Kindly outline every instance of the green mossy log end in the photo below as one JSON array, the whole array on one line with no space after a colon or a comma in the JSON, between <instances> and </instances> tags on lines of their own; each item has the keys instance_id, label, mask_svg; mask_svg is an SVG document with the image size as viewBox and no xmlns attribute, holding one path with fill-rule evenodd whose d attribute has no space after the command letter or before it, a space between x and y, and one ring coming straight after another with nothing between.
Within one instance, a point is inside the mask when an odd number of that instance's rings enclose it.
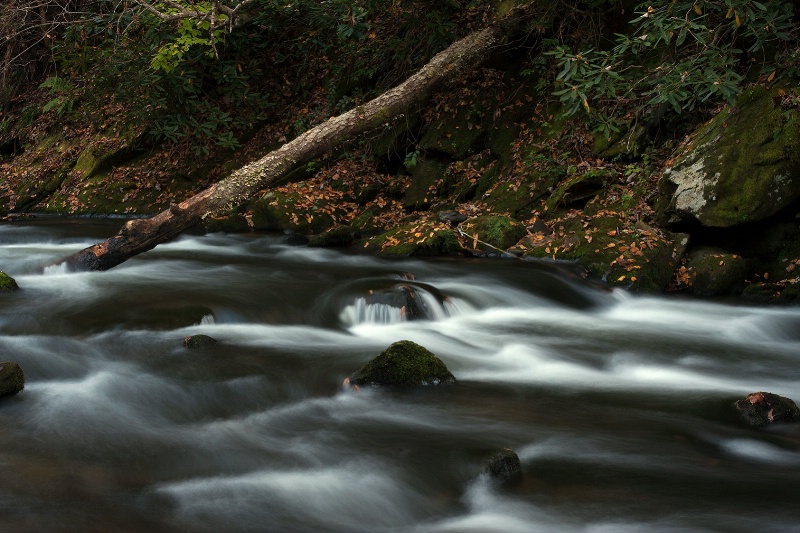
<instances>
[{"instance_id":1,"label":"green mossy log end","mask_svg":"<svg viewBox=\"0 0 800 533\"><path fill-rule=\"evenodd\" d=\"M442 361L427 349L411 341L404 340L393 344L350 377L350 384L362 386L366 385L385 386L411 387L449 383L455 382L455 378Z\"/></svg>"}]
</instances>

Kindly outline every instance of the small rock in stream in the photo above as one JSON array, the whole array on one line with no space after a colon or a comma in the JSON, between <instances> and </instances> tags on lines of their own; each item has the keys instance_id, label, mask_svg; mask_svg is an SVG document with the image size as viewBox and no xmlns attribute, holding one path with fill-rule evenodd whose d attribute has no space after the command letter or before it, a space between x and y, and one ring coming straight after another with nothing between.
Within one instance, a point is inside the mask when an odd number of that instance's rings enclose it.
<instances>
[{"instance_id":1,"label":"small rock in stream","mask_svg":"<svg viewBox=\"0 0 800 533\"><path fill-rule=\"evenodd\" d=\"M4 272L0 271L0 292L10 292L20 290L15 280Z\"/></svg>"},{"instance_id":2,"label":"small rock in stream","mask_svg":"<svg viewBox=\"0 0 800 533\"><path fill-rule=\"evenodd\" d=\"M24 389L25 377L23 370L17 362L0 362L0 397L17 394Z\"/></svg>"},{"instance_id":3,"label":"small rock in stream","mask_svg":"<svg viewBox=\"0 0 800 533\"><path fill-rule=\"evenodd\" d=\"M504 485L512 485L521 481L522 477L522 470L520 460L516 452L509 448L504 448L491 457L486 467L487 472L491 478Z\"/></svg>"},{"instance_id":4,"label":"small rock in stream","mask_svg":"<svg viewBox=\"0 0 800 533\"><path fill-rule=\"evenodd\" d=\"M752 427L763 427L773 423L792 422L800 422L800 410L793 400L774 394L766 392L755 392L742 399L738 400L734 403L734 407L739 413L744 421Z\"/></svg>"},{"instance_id":5,"label":"small rock in stream","mask_svg":"<svg viewBox=\"0 0 800 533\"><path fill-rule=\"evenodd\" d=\"M209 347L215 345L219 343L219 341L207 335L200 334L196 335L190 336L185 337L184 342L184 347L191 349L199 349Z\"/></svg>"}]
</instances>

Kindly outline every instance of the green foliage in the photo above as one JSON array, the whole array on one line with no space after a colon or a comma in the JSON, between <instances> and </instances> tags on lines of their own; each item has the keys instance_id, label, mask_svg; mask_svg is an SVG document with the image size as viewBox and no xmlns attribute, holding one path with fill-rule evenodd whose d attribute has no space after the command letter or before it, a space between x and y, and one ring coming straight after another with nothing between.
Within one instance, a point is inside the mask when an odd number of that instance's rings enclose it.
<instances>
[{"instance_id":1,"label":"green foliage","mask_svg":"<svg viewBox=\"0 0 800 533\"><path fill-rule=\"evenodd\" d=\"M151 66L155 69L168 73L180 66L192 48L199 49L201 54L209 58L217 57L216 45L224 39L224 32L219 29L209 33L210 25L208 21L195 22L194 20L185 19L178 22L177 36L173 40L162 45L151 60Z\"/></svg>"},{"instance_id":2,"label":"green foliage","mask_svg":"<svg viewBox=\"0 0 800 533\"><path fill-rule=\"evenodd\" d=\"M793 23L793 6L789 0L766 0L762 2L751 0L663 0L658 2L640 4L639 16L631 22L636 27L631 33L617 34L613 49L604 50L593 47L577 52L566 44L558 44L546 53L555 59L559 70L554 93L564 103L566 116L582 110L594 117L598 129L608 136L618 131L624 115L640 117L649 109L663 109L666 105L677 114L694 110L700 105L718 101L733 102L751 65L755 63L767 72L775 71L775 64L783 60L778 45L783 45L784 54L797 54L797 31Z\"/></svg>"},{"instance_id":3,"label":"green foliage","mask_svg":"<svg viewBox=\"0 0 800 533\"><path fill-rule=\"evenodd\" d=\"M408 169L414 168L417 164L420 156L420 151L418 150L407 152L404 158L403 165Z\"/></svg>"},{"instance_id":4,"label":"green foliage","mask_svg":"<svg viewBox=\"0 0 800 533\"><path fill-rule=\"evenodd\" d=\"M57 76L50 76L46 80L40 84L39 88L48 88L54 97L43 106L42 111L44 114L51 110L55 109L58 116L62 116L66 112L71 112L75 102L74 91L74 87L70 81L64 78Z\"/></svg>"}]
</instances>

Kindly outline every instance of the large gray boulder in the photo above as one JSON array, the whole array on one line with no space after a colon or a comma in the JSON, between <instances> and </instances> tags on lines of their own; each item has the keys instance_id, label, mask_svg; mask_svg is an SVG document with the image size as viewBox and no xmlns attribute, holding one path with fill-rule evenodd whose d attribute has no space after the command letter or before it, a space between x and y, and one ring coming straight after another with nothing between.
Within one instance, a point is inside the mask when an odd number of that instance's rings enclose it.
<instances>
[{"instance_id":1,"label":"large gray boulder","mask_svg":"<svg viewBox=\"0 0 800 533\"><path fill-rule=\"evenodd\" d=\"M660 213L663 223L674 223L685 220L696 221L707 227L730 227L745 223L757 222L776 214L800 199L800 108L785 105L784 100L791 96L792 89L768 89L757 87L745 92L739 99L736 107L728 107L695 133L690 143L671 167L665 170L660 182Z\"/></svg>"}]
</instances>

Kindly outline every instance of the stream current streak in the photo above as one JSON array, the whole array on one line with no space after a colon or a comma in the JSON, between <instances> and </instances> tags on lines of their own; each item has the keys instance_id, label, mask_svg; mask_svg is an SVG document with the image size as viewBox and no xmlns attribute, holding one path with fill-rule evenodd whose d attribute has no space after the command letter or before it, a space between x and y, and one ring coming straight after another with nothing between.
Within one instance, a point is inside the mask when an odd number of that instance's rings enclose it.
<instances>
[{"instance_id":1,"label":"stream current streak","mask_svg":"<svg viewBox=\"0 0 800 533\"><path fill-rule=\"evenodd\" d=\"M179 239L104 273L70 273L42 267L113 232L119 222L49 220L0 226L0 269L14 277L23 290L0 295L0 361L18 361L27 374L25 391L0 401L0 531L232 531L453 532L800 531L800 428L790 425L755 432L739 426L729 404L749 393L764 390L800 400L800 309L755 308L604 292L583 283L568 272L526 262L387 261L324 250L284 246L280 237L212 235ZM344 392L340 382L393 342L410 339L437 353L458 379L456 385L408 391L379 389ZM518 451L525 475L521 485L503 490L483 474L485 458L502 446ZM410 321L395 292L412 290L426 319ZM200 332L222 341L209 349L187 350L182 339Z\"/></svg>"}]
</instances>

